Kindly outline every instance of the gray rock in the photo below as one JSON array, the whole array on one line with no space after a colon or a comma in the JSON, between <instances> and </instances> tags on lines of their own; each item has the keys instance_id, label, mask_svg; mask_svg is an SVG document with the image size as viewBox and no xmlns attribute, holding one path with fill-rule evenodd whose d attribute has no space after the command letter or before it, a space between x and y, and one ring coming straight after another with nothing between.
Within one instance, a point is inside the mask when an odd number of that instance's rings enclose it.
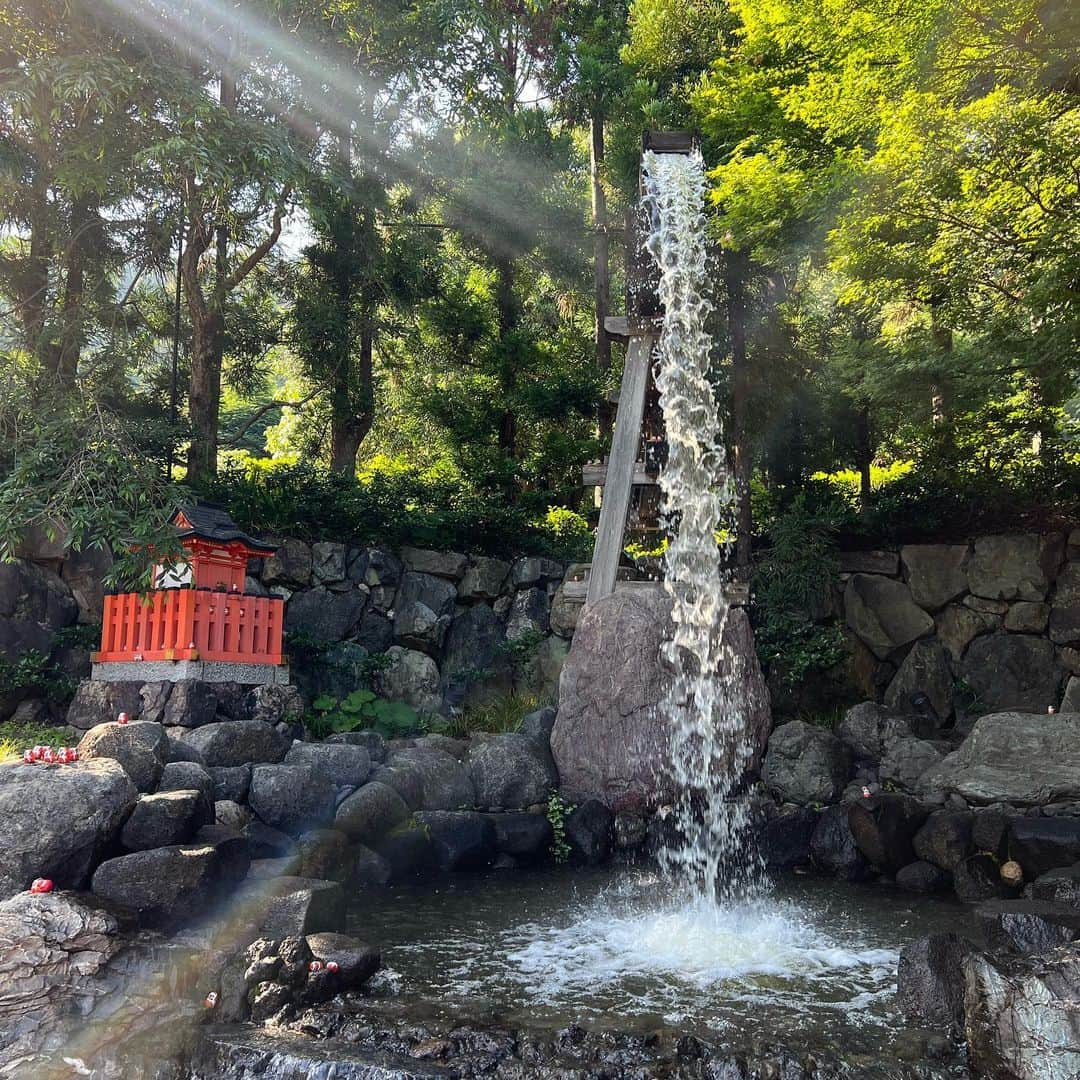
<instances>
[{"instance_id":1,"label":"gray rock","mask_svg":"<svg viewBox=\"0 0 1080 1080\"><path fill-rule=\"evenodd\" d=\"M868 876L869 868L855 841L848 822L848 807L843 804L826 807L819 816L810 840L810 854L815 864L824 870L844 880L859 880Z\"/></svg>"},{"instance_id":2,"label":"gray rock","mask_svg":"<svg viewBox=\"0 0 1080 1080\"><path fill-rule=\"evenodd\" d=\"M515 640L529 633L547 633L550 627L550 603L547 591L536 587L516 592L507 621L506 632L508 640Z\"/></svg>"},{"instance_id":3,"label":"gray rock","mask_svg":"<svg viewBox=\"0 0 1080 1080\"><path fill-rule=\"evenodd\" d=\"M484 814L473 811L426 811L416 814L416 820L428 833L433 853L440 870L447 872L469 869L481 869L491 864L495 854L495 832L491 823Z\"/></svg>"},{"instance_id":4,"label":"gray rock","mask_svg":"<svg viewBox=\"0 0 1080 1080\"><path fill-rule=\"evenodd\" d=\"M544 814L521 812L487 814L493 828L495 847L498 852L509 855L519 860L530 860L544 857L549 851L554 839L553 826Z\"/></svg>"},{"instance_id":5,"label":"gray rock","mask_svg":"<svg viewBox=\"0 0 1080 1080\"><path fill-rule=\"evenodd\" d=\"M195 748L190 746L183 741L183 734L186 729L173 728L175 729L167 729L168 746L167 763L188 762L203 765L204 763L201 755Z\"/></svg>"},{"instance_id":6,"label":"gray rock","mask_svg":"<svg viewBox=\"0 0 1080 1080\"><path fill-rule=\"evenodd\" d=\"M1013 818L1010 823L1008 838L1008 852L1010 858L1021 865L1026 879L1031 880L1053 869L1069 866L1080 860L1080 820L1073 818L1024 817Z\"/></svg>"},{"instance_id":7,"label":"gray rock","mask_svg":"<svg viewBox=\"0 0 1080 1080\"><path fill-rule=\"evenodd\" d=\"M325 778L333 785L358 787L365 783L371 771L371 760L366 748L357 745L296 742L290 749L285 759L286 765L300 765L309 767Z\"/></svg>"},{"instance_id":8,"label":"gray rock","mask_svg":"<svg viewBox=\"0 0 1080 1080\"><path fill-rule=\"evenodd\" d=\"M616 848L623 849L632 849L640 847L646 841L648 832L647 822L642 815L624 811L615 814L614 829L614 840Z\"/></svg>"},{"instance_id":9,"label":"gray rock","mask_svg":"<svg viewBox=\"0 0 1080 1080\"><path fill-rule=\"evenodd\" d=\"M392 875L392 868L389 862L376 852L361 844L356 844L351 849L351 867L350 880L360 886L381 886L390 882Z\"/></svg>"},{"instance_id":10,"label":"gray rock","mask_svg":"<svg viewBox=\"0 0 1080 1080\"><path fill-rule=\"evenodd\" d=\"M454 619L447 634L442 662L442 688L447 701L454 706L483 702L487 696L502 696L511 691L513 674L511 661L506 649L505 625L486 604L476 604Z\"/></svg>"},{"instance_id":11,"label":"gray rock","mask_svg":"<svg viewBox=\"0 0 1080 1080\"><path fill-rule=\"evenodd\" d=\"M891 744L898 739L911 737L914 733L912 717L903 715L897 715L877 702L863 702L848 709L836 732L839 739L851 749L856 758L879 761Z\"/></svg>"},{"instance_id":12,"label":"gray rock","mask_svg":"<svg viewBox=\"0 0 1080 1080\"><path fill-rule=\"evenodd\" d=\"M973 831L974 815L969 812L945 811L933 812L913 838L913 848L917 857L951 873L957 865L974 853Z\"/></svg>"},{"instance_id":13,"label":"gray rock","mask_svg":"<svg viewBox=\"0 0 1080 1080\"><path fill-rule=\"evenodd\" d=\"M377 949L360 940L340 933L328 932L308 935L305 939L313 957L324 964L331 961L338 965L339 985L346 990L357 990L378 971L381 965L381 957Z\"/></svg>"},{"instance_id":14,"label":"gray rock","mask_svg":"<svg viewBox=\"0 0 1080 1080\"><path fill-rule=\"evenodd\" d=\"M1017 1080L1071 1080L1080 1073L1080 1014L1074 1004L1080 997L1080 945L1073 943L1046 956L1023 959L999 959L977 952L968 953L963 962L964 979L965 1030L970 1066L976 1075L1008 1077Z\"/></svg>"},{"instance_id":15,"label":"gray rock","mask_svg":"<svg viewBox=\"0 0 1080 1080\"><path fill-rule=\"evenodd\" d=\"M312 588L294 592L285 606L285 630L304 632L317 641L334 642L345 640L355 632L366 607L367 597L365 593L356 589L341 593L330 590L321 585Z\"/></svg>"},{"instance_id":16,"label":"gray rock","mask_svg":"<svg viewBox=\"0 0 1080 1080\"><path fill-rule=\"evenodd\" d=\"M556 719L556 709L552 706L548 706L523 716L519 730L520 734L528 736L547 748L550 744L551 735Z\"/></svg>"},{"instance_id":17,"label":"gray rock","mask_svg":"<svg viewBox=\"0 0 1080 1080\"><path fill-rule=\"evenodd\" d=\"M399 603L395 611L393 622L393 633L395 638L410 647L437 654L441 647L451 620L449 615L438 616L431 608L419 601L413 601L403 604Z\"/></svg>"},{"instance_id":18,"label":"gray rock","mask_svg":"<svg viewBox=\"0 0 1080 1080\"><path fill-rule=\"evenodd\" d=\"M935 637L916 642L908 653L887 690L884 699L886 706L897 712L911 711L913 694L926 693L938 717L945 721L953 712L953 680L945 650Z\"/></svg>"},{"instance_id":19,"label":"gray rock","mask_svg":"<svg viewBox=\"0 0 1080 1080\"><path fill-rule=\"evenodd\" d=\"M465 555L451 552L442 552L405 546L401 550L401 558L408 570L454 580L459 580L464 576L468 561Z\"/></svg>"},{"instance_id":20,"label":"gray rock","mask_svg":"<svg viewBox=\"0 0 1080 1080\"><path fill-rule=\"evenodd\" d=\"M129 681L119 682L107 682L92 680L84 680L79 685L67 713L67 723L76 729L87 730L104 723L115 721L120 712L126 712L132 718L138 716L142 707L140 693L143 683Z\"/></svg>"},{"instance_id":21,"label":"gray rock","mask_svg":"<svg viewBox=\"0 0 1080 1080\"><path fill-rule=\"evenodd\" d=\"M897 997L901 1011L910 1020L940 1028L961 1030L964 1020L964 958L974 950L970 942L950 932L919 939L902 949L898 966Z\"/></svg>"},{"instance_id":22,"label":"gray rock","mask_svg":"<svg viewBox=\"0 0 1080 1080\"><path fill-rule=\"evenodd\" d=\"M972 595L963 597L962 604L969 609L994 618L995 626L1001 625L998 621L1007 613L1009 606L1008 601L991 599Z\"/></svg>"},{"instance_id":23,"label":"gray rock","mask_svg":"<svg viewBox=\"0 0 1080 1080\"><path fill-rule=\"evenodd\" d=\"M277 551L265 561L262 574L262 580L265 586L281 585L290 588L302 588L310 584L313 564L312 551L308 545L296 539L286 539L281 544Z\"/></svg>"},{"instance_id":24,"label":"gray rock","mask_svg":"<svg viewBox=\"0 0 1080 1080\"><path fill-rule=\"evenodd\" d=\"M121 830L121 844L129 851L140 851L192 841L199 828L212 822L212 813L203 794L196 790L171 790L141 797Z\"/></svg>"},{"instance_id":25,"label":"gray rock","mask_svg":"<svg viewBox=\"0 0 1080 1080\"><path fill-rule=\"evenodd\" d=\"M356 642L371 654L385 652L393 643L394 625L391 619L381 611L370 608L364 612L356 632ZM376 601L374 595L371 600Z\"/></svg>"},{"instance_id":26,"label":"gray rock","mask_svg":"<svg viewBox=\"0 0 1080 1080\"><path fill-rule=\"evenodd\" d=\"M1080 602L1064 606L1056 604L1050 609L1049 624L1049 635L1052 641L1060 645L1066 645L1080 642Z\"/></svg>"},{"instance_id":27,"label":"gray rock","mask_svg":"<svg viewBox=\"0 0 1080 1080\"><path fill-rule=\"evenodd\" d=\"M78 745L80 759L109 758L118 761L141 792L150 792L154 790L162 774L168 754L168 739L162 725L140 721L125 724L115 723L101 724L87 732Z\"/></svg>"},{"instance_id":28,"label":"gray rock","mask_svg":"<svg viewBox=\"0 0 1080 1080\"><path fill-rule=\"evenodd\" d=\"M990 854L978 853L955 865L953 872L953 887L958 899L967 902L975 902L1002 897L1008 897L1015 894L1016 890L1006 885L1000 877L1000 865Z\"/></svg>"},{"instance_id":29,"label":"gray rock","mask_svg":"<svg viewBox=\"0 0 1080 1080\"><path fill-rule=\"evenodd\" d=\"M165 709L175 683L165 681L147 683L141 686L139 692L141 703L138 713L140 719L152 722L163 723L167 726L173 725L165 722ZM113 717L108 717L103 719L113 719Z\"/></svg>"},{"instance_id":30,"label":"gray rock","mask_svg":"<svg viewBox=\"0 0 1080 1080\"><path fill-rule=\"evenodd\" d=\"M578 601L569 599L566 595L565 587L560 584L551 600L549 616L549 624L552 632L564 638L571 638L576 630L577 624L583 605Z\"/></svg>"},{"instance_id":31,"label":"gray rock","mask_svg":"<svg viewBox=\"0 0 1080 1080\"><path fill-rule=\"evenodd\" d=\"M139 795L134 784L118 761L103 758L66 766L8 764L0 768L0 819L3 823L4 842L0 847L0 894L27 888L36 876L51 878L59 887L79 888L85 884L98 858L115 837Z\"/></svg>"},{"instance_id":32,"label":"gray rock","mask_svg":"<svg viewBox=\"0 0 1080 1080\"><path fill-rule=\"evenodd\" d=\"M344 877L348 856L349 841L345 834L334 828L314 828L303 833L297 840L296 853L299 865L298 873L305 877L335 880L339 880Z\"/></svg>"},{"instance_id":33,"label":"gray rock","mask_svg":"<svg viewBox=\"0 0 1080 1080\"><path fill-rule=\"evenodd\" d=\"M1061 712L1080 712L1080 678L1074 675L1070 675L1067 681L1064 693L1059 710Z\"/></svg>"},{"instance_id":34,"label":"gray rock","mask_svg":"<svg viewBox=\"0 0 1080 1080\"><path fill-rule=\"evenodd\" d=\"M1071 866L1058 868L1039 875L1028 887L1027 893L1031 899L1067 905L1074 908L1080 908L1080 863L1075 863Z\"/></svg>"},{"instance_id":35,"label":"gray rock","mask_svg":"<svg viewBox=\"0 0 1080 1080\"><path fill-rule=\"evenodd\" d=\"M546 802L558 785L558 775L549 751L529 736L517 732L495 735L471 746L465 759L469 775L475 788L475 802L480 805L515 809Z\"/></svg>"},{"instance_id":36,"label":"gray rock","mask_svg":"<svg viewBox=\"0 0 1080 1080\"><path fill-rule=\"evenodd\" d=\"M610 854L614 837L614 815L610 809L597 799L590 799L578 806L566 817L564 825L566 839L575 857L589 865L596 865L606 860Z\"/></svg>"},{"instance_id":37,"label":"gray rock","mask_svg":"<svg viewBox=\"0 0 1080 1080\"><path fill-rule=\"evenodd\" d=\"M395 609L405 608L414 603L419 603L432 610L437 617L451 617L454 613L457 597L457 589L451 582L427 573L410 572L404 573L395 598Z\"/></svg>"},{"instance_id":38,"label":"gray rock","mask_svg":"<svg viewBox=\"0 0 1080 1080\"><path fill-rule=\"evenodd\" d=\"M563 564L552 559L541 557L523 557L516 560L513 564L511 572L511 580L515 589L519 589L562 579L564 571Z\"/></svg>"},{"instance_id":39,"label":"gray rock","mask_svg":"<svg viewBox=\"0 0 1080 1080\"><path fill-rule=\"evenodd\" d=\"M499 596L510 573L510 564L495 558L477 557L470 564L459 586L458 592L460 597L467 600L490 600Z\"/></svg>"},{"instance_id":40,"label":"gray rock","mask_svg":"<svg viewBox=\"0 0 1080 1080\"><path fill-rule=\"evenodd\" d=\"M173 685L172 691L162 710L162 723L168 726L176 726L194 728L214 721L218 707L218 698L212 685L201 681L191 680L181 680Z\"/></svg>"},{"instance_id":41,"label":"gray rock","mask_svg":"<svg viewBox=\"0 0 1080 1080\"><path fill-rule=\"evenodd\" d=\"M474 807L477 803L477 795L470 775L471 769L447 752L428 746L417 746L391 752L387 758L387 765L393 768L412 770L419 778L421 789L420 809L431 811L436 810L455 810Z\"/></svg>"},{"instance_id":42,"label":"gray rock","mask_svg":"<svg viewBox=\"0 0 1080 1080\"><path fill-rule=\"evenodd\" d=\"M1017 806L1041 805L1056 801L1080 799L1080 714L1058 714L1051 716L1006 712L981 717L958 750L946 756L941 763L922 777L920 787L926 792L941 791L957 793L972 804L985 805L1004 802ZM1016 754L1016 747L1024 747L1024 753Z\"/></svg>"},{"instance_id":43,"label":"gray rock","mask_svg":"<svg viewBox=\"0 0 1080 1080\"><path fill-rule=\"evenodd\" d=\"M330 736L324 741L324 745L347 745L361 747L367 751L371 763L380 763L385 761L387 751L386 742L382 735L375 731L369 730L363 730L355 732L339 733Z\"/></svg>"},{"instance_id":44,"label":"gray rock","mask_svg":"<svg viewBox=\"0 0 1080 1080\"><path fill-rule=\"evenodd\" d=\"M246 802L250 784L252 767L249 763L238 766L210 766L207 770L213 782L213 800L228 800L238 803Z\"/></svg>"},{"instance_id":45,"label":"gray rock","mask_svg":"<svg viewBox=\"0 0 1080 1080\"><path fill-rule=\"evenodd\" d=\"M854 551L840 552L838 556L840 572L846 574L862 574L896 576L899 572L899 556L897 552L886 550L860 550Z\"/></svg>"},{"instance_id":46,"label":"gray rock","mask_svg":"<svg viewBox=\"0 0 1080 1080\"><path fill-rule=\"evenodd\" d=\"M949 874L933 864L923 860L918 860L903 867L895 873L895 882L897 887L910 892L929 894L944 891L950 886L951 879Z\"/></svg>"},{"instance_id":47,"label":"gray rock","mask_svg":"<svg viewBox=\"0 0 1080 1080\"><path fill-rule=\"evenodd\" d=\"M272 725L280 723L296 723L302 719L305 708L305 703L297 687L290 684L269 684L254 688L248 696L247 711L251 720Z\"/></svg>"},{"instance_id":48,"label":"gray rock","mask_svg":"<svg viewBox=\"0 0 1080 1080\"><path fill-rule=\"evenodd\" d=\"M553 700L557 698L561 673L569 653L569 642L551 634L542 639L517 666L514 678L515 692L542 700Z\"/></svg>"},{"instance_id":49,"label":"gray rock","mask_svg":"<svg viewBox=\"0 0 1080 1080\"><path fill-rule=\"evenodd\" d=\"M935 619L936 634L953 662L959 662L968 646L978 635L992 631L997 625L995 617L975 610L963 604L951 604L938 614Z\"/></svg>"},{"instance_id":50,"label":"gray rock","mask_svg":"<svg viewBox=\"0 0 1080 1080\"><path fill-rule=\"evenodd\" d=\"M1070 907L1043 901L1023 900L992 900L981 903L975 910L975 917L987 946L996 952L1009 950L1028 955L1043 954L1080 939L1080 912Z\"/></svg>"},{"instance_id":51,"label":"gray rock","mask_svg":"<svg viewBox=\"0 0 1080 1080\"><path fill-rule=\"evenodd\" d=\"M113 564L112 553L107 549L90 545L78 550L68 549L60 570L60 576L71 591L78 608L78 621L85 625L101 624L105 591L104 580Z\"/></svg>"},{"instance_id":52,"label":"gray rock","mask_svg":"<svg viewBox=\"0 0 1080 1080\"><path fill-rule=\"evenodd\" d=\"M55 573L22 559L0 562L0 655L14 662L31 649L48 656L53 646L52 634L57 630L74 624L78 617L78 606L69 587Z\"/></svg>"},{"instance_id":53,"label":"gray rock","mask_svg":"<svg viewBox=\"0 0 1080 1080\"><path fill-rule=\"evenodd\" d=\"M1004 617L1004 628L1010 632L1041 634L1046 630L1050 613L1050 606L1044 603L1028 601L1019 601L1010 605L1009 609Z\"/></svg>"},{"instance_id":54,"label":"gray rock","mask_svg":"<svg viewBox=\"0 0 1080 1080\"><path fill-rule=\"evenodd\" d=\"M595 796L616 810L647 811L674 799L669 782L656 779L665 776L669 752L668 722L660 707L671 676L660 656L661 643L670 635L670 599L659 592L618 592L592 605L582 617L560 681L559 708L550 742L565 798L576 803ZM752 632L744 610L732 609L724 625L724 646L731 662L730 686L738 686L738 700L729 703L743 715L750 752L746 767L748 774L757 771L771 722L768 693L753 645ZM715 769L729 769L730 761L716 761Z\"/></svg>"},{"instance_id":55,"label":"gray rock","mask_svg":"<svg viewBox=\"0 0 1080 1080\"><path fill-rule=\"evenodd\" d=\"M843 743L829 732L801 721L791 721L776 728L769 739L762 772L762 777L768 789L783 801L802 805L831 803L839 799L851 774L851 753Z\"/></svg>"},{"instance_id":56,"label":"gray rock","mask_svg":"<svg viewBox=\"0 0 1080 1080\"><path fill-rule=\"evenodd\" d=\"M759 829L759 849L764 860L766 869L773 872L787 871L809 863L811 858L810 850L811 840L816 827L818 815L816 810L791 804L777 805L767 798L763 801L764 819Z\"/></svg>"},{"instance_id":57,"label":"gray rock","mask_svg":"<svg viewBox=\"0 0 1080 1080\"><path fill-rule=\"evenodd\" d=\"M847 625L871 650L879 659L884 660L899 648L931 632L934 627L934 619L915 603L907 584L887 578L873 575L855 574L849 580L845 589L844 602Z\"/></svg>"},{"instance_id":58,"label":"gray rock","mask_svg":"<svg viewBox=\"0 0 1080 1080\"><path fill-rule=\"evenodd\" d=\"M283 759L289 747L289 741L268 723L254 720L219 722L193 729L184 737L184 741L195 748L202 756L208 767L237 766L252 763L277 763Z\"/></svg>"},{"instance_id":59,"label":"gray rock","mask_svg":"<svg viewBox=\"0 0 1080 1080\"><path fill-rule=\"evenodd\" d=\"M434 660L423 653L393 645L386 653L389 665L375 674L375 688L387 699L404 701L419 712L428 713L438 713L442 703L439 670Z\"/></svg>"},{"instance_id":60,"label":"gray rock","mask_svg":"<svg viewBox=\"0 0 1080 1080\"><path fill-rule=\"evenodd\" d=\"M202 795L208 806L212 806L215 799L215 783L213 778L205 768L198 763L182 761L167 763L158 784L157 791L162 792L184 790L196 790Z\"/></svg>"},{"instance_id":61,"label":"gray rock","mask_svg":"<svg viewBox=\"0 0 1080 1080\"><path fill-rule=\"evenodd\" d=\"M1013 634L994 634L976 639L968 648L961 666L961 674L984 708L997 711L1010 709L1047 711L1048 707L1057 703L1063 674L1057 662L1053 645L1044 638Z\"/></svg>"},{"instance_id":62,"label":"gray rock","mask_svg":"<svg viewBox=\"0 0 1080 1080\"><path fill-rule=\"evenodd\" d=\"M283 765L261 764L253 768L248 800L250 806L263 822L275 828L292 833L332 820L335 812L334 787L327 777L306 765L290 764Z\"/></svg>"},{"instance_id":63,"label":"gray rock","mask_svg":"<svg viewBox=\"0 0 1080 1080\"><path fill-rule=\"evenodd\" d=\"M337 809L334 826L354 840L368 842L378 838L409 818L410 809L395 790L380 782L369 782L347 798Z\"/></svg>"},{"instance_id":64,"label":"gray rock","mask_svg":"<svg viewBox=\"0 0 1080 1080\"><path fill-rule=\"evenodd\" d=\"M302 937L311 934L340 931L344 923L345 901L343 889L337 882L293 876L282 876L269 880L255 882L245 891L244 896L255 910L254 916L264 936L272 938Z\"/></svg>"},{"instance_id":65,"label":"gray rock","mask_svg":"<svg viewBox=\"0 0 1080 1080\"><path fill-rule=\"evenodd\" d=\"M413 764L400 762L396 764L386 763L375 769L371 775L370 779L386 785L396 791L411 810L421 809L424 801L424 779L420 768Z\"/></svg>"},{"instance_id":66,"label":"gray rock","mask_svg":"<svg viewBox=\"0 0 1080 1080\"><path fill-rule=\"evenodd\" d=\"M967 566L967 573L970 591L977 596L1000 600L1041 601L1045 598L1064 555L1064 539L1059 533L1047 536L1025 534L983 537L976 540L973 554Z\"/></svg>"},{"instance_id":67,"label":"gray rock","mask_svg":"<svg viewBox=\"0 0 1080 1080\"><path fill-rule=\"evenodd\" d=\"M968 587L965 567L968 551L967 545L906 545L900 554L913 600L921 607L932 612L938 610L967 591Z\"/></svg>"},{"instance_id":68,"label":"gray rock","mask_svg":"<svg viewBox=\"0 0 1080 1080\"><path fill-rule=\"evenodd\" d=\"M213 804L214 810L214 823L242 833L252 821L252 814L247 808L232 800L218 800Z\"/></svg>"},{"instance_id":69,"label":"gray rock","mask_svg":"<svg viewBox=\"0 0 1080 1080\"><path fill-rule=\"evenodd\" d=\"M911 738L894 741L883 756L880 766L880 777L882 781L890 781L905 791L914 793L920 789L920 777L941 763L943 755L933 744L927 741Z\"/></svg>"},{"instance_id":70,"label":"gray rock","mask_svg":"<svg viewBox=\"0 0 1080 1080\"><path fill-rule=\"evenodd\" d=\"M848 809L848 823L860 851L870 864L887 873L893 874L916 859L912 840L928 817L928 810L911 797L899 794L881 793L851 804Z\"/></svg>"},{"instance_id":71,"label":"gray rock","mask_svg":"<svg viewBox=\"0 0 1080 1080\"><path fill-rule=\"evenodd\" d=\"M346 578L346 554L344 544L324 541L313 543L312 548L312 572L313 578L317 583L328 584L340 582Z\"/></svg>"},{"instance_id":72,"label":"gray rock","mask_svg":"<svg viewBox=\"0 0 1080 1080\"><path fill-rule=\"evenodd\" d=\"M210 902L215 898L218 884L218 857L213 845L189 844L150 849L117 857L101 863L93 875L91 886L93 893L115 907L135 913L144 921L156 922L163 921L171 922L196 915L204 915Z\"/></svg>"}]
</instances>

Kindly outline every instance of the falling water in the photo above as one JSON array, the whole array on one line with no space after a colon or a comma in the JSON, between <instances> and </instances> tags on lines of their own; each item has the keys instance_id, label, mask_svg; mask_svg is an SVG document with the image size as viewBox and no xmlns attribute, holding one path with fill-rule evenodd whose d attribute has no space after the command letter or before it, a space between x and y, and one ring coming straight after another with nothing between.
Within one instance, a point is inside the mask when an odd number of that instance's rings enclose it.
<instances>
[{"instance_id":1,"label":"falling water","mask_svg":"<svg viewBox=\"0 0 1080 1080\"><path fill-rule=\"evenodd\" d=\"M670 720L670 765L677 801L672 810L677 838L661 855L665 871L696 894L730 902L760 888L760 863L751 842L748 798L737 790L752 753L730 648L722 640L728 612L716 533L729 516L735 491L727 467L717 407L708 377L712 342L705 323L712 307L705 294L707 264L704 233L705 180L701 155L645 153L646 206L652 223L646 246L660 269L659 295L665 313L658 346L656 378L666 429L668 456L660 477L665 520L671 537L665 560L665 586L673 602L674 637L662 649L674 676L662 706Z\"/></svg>"}]
</instances>

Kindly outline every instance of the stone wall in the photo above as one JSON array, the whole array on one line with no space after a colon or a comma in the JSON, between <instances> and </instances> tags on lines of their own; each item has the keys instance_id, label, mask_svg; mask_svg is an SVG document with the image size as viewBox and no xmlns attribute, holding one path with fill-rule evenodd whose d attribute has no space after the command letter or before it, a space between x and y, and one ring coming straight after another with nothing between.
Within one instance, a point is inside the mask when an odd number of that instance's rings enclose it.
<instances>
[{"instance_id":1,"label":"stone wall","mask_svg":"<svg viewBox=\"0 0 1080 1080\"><path fill-rule=\"evenodd\" d=\"M833 621L844 627L849 645L849 662L828 675L834 685L822 691L822 679L816 686L820 699L831 693L841 703L871 696L895 709L910 710L912 694L923 693L942 721L953 715L1010 709L1045 712L1050 708L1080 709L1080 570L1080 529L1067 536L1062 533L985 536L966 544L905 546L896 551L881 550L842 553L841 570L828 610L816 613L821 622ZM790 709L812 707L813 687L775 698Z\"/></svg>"}]
</instances>

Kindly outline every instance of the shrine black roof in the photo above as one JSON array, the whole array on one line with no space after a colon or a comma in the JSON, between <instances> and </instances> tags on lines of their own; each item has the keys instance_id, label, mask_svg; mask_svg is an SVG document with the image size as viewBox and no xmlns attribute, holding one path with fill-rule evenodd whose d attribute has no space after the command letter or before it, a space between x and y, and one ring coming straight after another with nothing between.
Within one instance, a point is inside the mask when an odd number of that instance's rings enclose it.
<instances>
[{"instance_id":1,"label":"shrine black roof","mask_svg":"<svg viewBox=\"0 0 1080 1080\"><path fill-rule=\"evenodd\" d=\"M223 507L215 503L202 500L180 506L177 511L178 516L181 512L190 523L191 527L179 530L180 538L192 537L222 543L239 541L256 550L270 554L277 550L277 546L253 538L238 527Z\"/></svg>"}]
</instances>

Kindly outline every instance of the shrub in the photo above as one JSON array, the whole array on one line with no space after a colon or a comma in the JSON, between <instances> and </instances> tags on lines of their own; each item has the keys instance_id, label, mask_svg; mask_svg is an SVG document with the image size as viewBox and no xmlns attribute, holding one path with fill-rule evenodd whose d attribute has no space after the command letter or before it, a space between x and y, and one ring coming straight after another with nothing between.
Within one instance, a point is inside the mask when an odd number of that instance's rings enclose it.
<instances>
[{"instance_id":1,"label":"shrub","mask_svg":"<svg viewBox=\"0 0 1080 1080\"><path fill-rule=\"evenodd\" d=\"M311 733L321 739L329 735L367 729L375 730L386 738L401 738L411 736L424 729L424 725L418 713L405 703L392 701L378 697L373 691L360 688L339 700L324 694L312 702L305 724Z\"/></svg>"}]
</instances>

